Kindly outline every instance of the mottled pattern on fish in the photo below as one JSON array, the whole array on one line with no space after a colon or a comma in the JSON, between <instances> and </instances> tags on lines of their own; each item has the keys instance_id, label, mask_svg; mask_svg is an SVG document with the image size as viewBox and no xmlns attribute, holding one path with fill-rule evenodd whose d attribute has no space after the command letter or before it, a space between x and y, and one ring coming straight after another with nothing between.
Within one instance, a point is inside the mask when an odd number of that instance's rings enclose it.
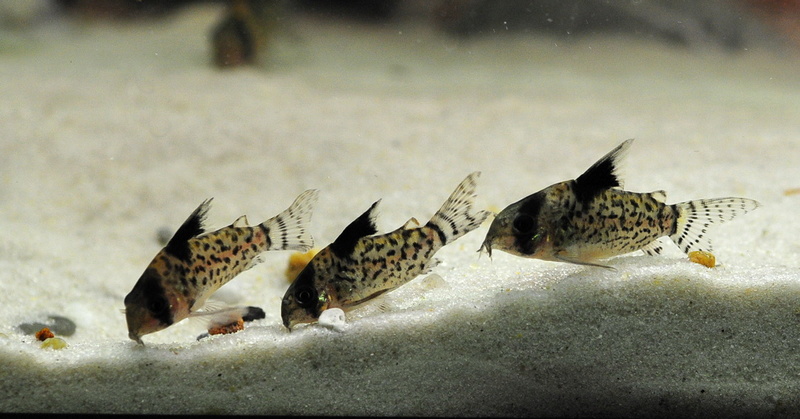
<instances>
[{"instance_id":1,"label":"mottled pattern on fish","mask_svg":"<svg viewBox=\"0 0 800 419\"><path fill-rule=\"evenodd\" d=\"M588 202L580 202L574 193L574 180L552 186L545 196L545 201L553 203L540 211L540 216L558 220L549 234L551 239L547 242L556 259L563 258L571 260L588 260L604 258L638 250L648 245L659 237L670 234L675 225L675 210L659 201L651 194L629 192L617 189L609 189L602 192ZM526 242L518 245L525 246Z\"/></svg>"},{"instance_id":2,"label":"mottled pattern on fish","mask_svg":"<svg viewBox=\"0 0 800 419\"><path fill-rule=\"evenodd\" d=\"M442 247L478 227L490 213L481 211L474 214L470 212L475 197L474 193L479 172L474 172L466 178L429 222L421 227L413 218L403 226L387 234L371 236L377 232L374 222L376 208L380 201L376 202L363 214L348 226L334 242L317 254L289 288L283 298L282 315L284 323L289 329L296 324L316 321L324 309L338 307L346 311L400 286L427 272L439 262L432 257Z\"/></svg>"},{"instance_id":3,"label":"mottled pattern on fish","mask_svg":"<svg viewBox=\"0 0 800 419\"><path fill-rule=\"evenodd\" d=\"M490 253L495 248L518 256L599 266L593 261L642 249L649 254L659 254L662 249L658 238L668 236L686 253L697 250L710 251L711 245L705 235L712 224L723 222L756 208L759 204L755 201L743 198L723 198L692 201L669 205L664 203L666 192L638 193L621 190L622 183L616 172L618 161L633 141L628 140L610 152L576 179L555 184L508 206L493 221L482 247Z\"/></svg>"},{"instance_id":4,"label":"mottled pattern on fish","mask_svg":"<svg viewBox=\"0 0 800 419\"><path fill-rule=\"evenodd\" d=\"M139 342L142 335L163 329L198 312L215 291L239 274L261 261L259 254L271 250L292 250L305 251L314 245L307 228L313 205L317 198L317 191L309 190L300 195L290 207L280 214L256 226L248 226L244 215L229 226L213 232L204 233L203 223L211 200L204 201L188 218L165 247L157 254L135 286L125 299L126 311L130 337ZM239 308L228 308L210 313L229 317L232 312L240 312Z\"/></svg>"}]
</instances>

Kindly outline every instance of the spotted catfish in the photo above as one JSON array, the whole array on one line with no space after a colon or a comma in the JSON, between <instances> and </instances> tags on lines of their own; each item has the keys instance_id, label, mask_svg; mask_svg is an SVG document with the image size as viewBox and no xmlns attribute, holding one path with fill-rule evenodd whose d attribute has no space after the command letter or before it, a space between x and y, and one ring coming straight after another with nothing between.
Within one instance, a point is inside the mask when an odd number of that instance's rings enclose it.
<instances>
[{"instance_id":1,"label":"spotted catfish","mask_svg":"<svg viewBox=\"0 0 800 419\"><path fill-rule=\"evenodd\" d=\"M651 255L660 253L663 249L658 238L668 235L680 249L687 254L696 250L711 251L711 245L705 235L712 224L724 222L759 207L759 202L744 198L727 198L705 199L668 205L664 203L666 196L665 192L639 193L622 190L622 182L617 173L618 163L632 143L632 139L624 142L606 155L576 179L557 183L508 206L493 221L481 248L490 254L494 248L523 257L604 267L609 267L595 262L601 259L631 252L641 249Z\"/></svg>"},{"instance_id":2,"label":"spotted catfish","mask_svg":"<svg viewBox=\"0 0 800 419\"><path fill-rule=\"evenodd\" d=\"M290 207L278 215L256 226L249 226L245 216L240 217L233 224L213 232L206 233L203 225L211 200L207 200L198 207L181 226L163 249L157 254L124 300L129 337L141 344L143 335L161 330L188 317L205 316L210 319L209 323L217 326L240 319L247 321L264 317L263 311L255 307L232 307L199 311L214 292L239 274L261 261L258 255L269 250L307 250L313 246L313 240L308 231L312 208L318 197L317 190L308 190L301 194Z\"/></svg>"},{"instance_id":3,"label":"spotted catfish","mask_svg":"<svg viewBox=\"0 0 800 419\"><path fill-rule=\"evenodd\" d=\"M422 226L413 218L395 231L381 235L374 235L377 231L374 220L378 201L347 227L333 243L318 253L301 272L284 295L282 302L282 314L283 324L290 329L298 324L316 322L323 311L330 308L340 308L347 311L402 285L433 268L438 262L433 256L440 248L478 227L490 213L483 211L471 213L479 171L465 178L429 222Z\"/></svg>"}]
</instances>

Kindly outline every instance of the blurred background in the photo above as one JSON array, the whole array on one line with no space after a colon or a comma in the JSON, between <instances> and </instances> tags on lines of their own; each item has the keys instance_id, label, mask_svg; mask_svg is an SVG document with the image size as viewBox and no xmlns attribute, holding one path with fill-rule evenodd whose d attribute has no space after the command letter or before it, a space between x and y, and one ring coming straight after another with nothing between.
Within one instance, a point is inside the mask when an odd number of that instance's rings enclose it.
<instances>
[{"instance_id":1,"label":"blurred background","mask_svg":"<svg viewBox=\"0 0 800 419\"><path fill-rule=\"evenodd\" d=\"M210 62L219 67L234 67L268 62L274 46L284 38L298 37L291 25L292 19L302 15L347 23L358 22L377 25L416 22L459 39L484 37L503 32L525 33L531 36L570 40L599 34L652 39L692 49L716 49L734 53L756 47L797 49L800 44L800 0L713 0L697 1L675 0L513 0L496 1L484 0L209 0L3 0L0 4L0 25L6 31L23 31L48 19L59 18L82 20L125 20L134 22L162 18L190 5L200 3L225 4L225 11L215 26L196 30L208 32Z\"/></svg>"}]
</instances>

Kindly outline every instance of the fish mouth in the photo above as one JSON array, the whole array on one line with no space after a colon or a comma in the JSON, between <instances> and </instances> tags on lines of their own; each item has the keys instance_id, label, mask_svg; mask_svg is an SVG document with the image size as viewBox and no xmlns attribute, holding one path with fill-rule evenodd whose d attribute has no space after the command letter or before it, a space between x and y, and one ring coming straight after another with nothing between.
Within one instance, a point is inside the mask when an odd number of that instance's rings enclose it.
<instances>
[{"instance_id":1,"label":"fish mouth","mask_svg":"<svg viewBox=\"0 0 800 419\"><path fill-rule=\"evenodd\" d=\"M134 332L129 332L129 337L130 339L135 341L140 345L144 345L144 344L139 335Z\"/></svg>"}]
</instances>

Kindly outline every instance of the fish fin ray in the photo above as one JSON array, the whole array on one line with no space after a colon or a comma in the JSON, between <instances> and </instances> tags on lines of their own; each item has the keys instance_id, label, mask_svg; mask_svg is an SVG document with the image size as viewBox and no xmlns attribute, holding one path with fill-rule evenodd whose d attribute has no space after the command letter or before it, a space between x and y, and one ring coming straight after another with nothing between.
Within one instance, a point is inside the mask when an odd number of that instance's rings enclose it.
<instances>
[{"instance_id":1,"label":"fish fin ray","mask_svg":"<svg viewBox=\"0 0 800 419\"><path fill-rule=\"evenodd\" d=\"M439 233L443 243L447 244L480 226L483 222L491 213L487 211L479 211L475 213L470 213L476 196L475 190L480 172L473 172L462 181L442 206L425 226L435 229Z\"/></svg>"},{"instance_id":2,"label":"fish fin ray","mask_svg":"<svg viewBox=\"0 0 800 419\"><path fill-rule=\"evenodd\" d=\"M265 312L261 308L253 306L228 306L223 303L213 302L207 302L202 310L191 313L189 317L193 319L200 319L205 320L209 327L215 327L227 325L237 321L240 319L247 322L265 318Z\"/></svg>"},{"instance_id":3,"label":"fish fin ray","mask_svg":"<svg viewBox=\"0 0 800 419\"><path fill-rule=\"evenodd\" d=\"M344 257L348 256L353 252L358 241L362 238L377 233L377 228L375 224L375 219L377 215L377 207L381 200L377 200L364 213L348 225L330 246L332 252L339 257Z\"/></svg>"},{"instance_id":4,"label":"fish fin ray","mask_svg":"<svg viewBox=\"0 0 800 419\"><path fill-rule=\"evenodd\" d=\"M309 231L309 227L314 205L316 204L318 197L318 190L312 189L305 191L299 195L291 205L291 206L276 216L269 219L260 225L268 231L269 246L267 250L287 250L306 251L314 246L314 240Z\"/></svg>"},{"instance_id":5,"label":"fish fin ray","mask_svg":"<svg viewBox=\"0 0 800 419\"><path fill-rule=\"evenodd\" d=\"M748 213L762 205L757 201L745 198L714 198L683 202L673 205L676 212L675 217L676 221L675 232L669 236L684 253L699 251L712 252L711 243L706 236L709 227L714 224L719 224L731 220L739 215Z\"/></svg>"},{"instance_id":6,"label":"fish fin ray","mask_svg":"<svg viewBox=\"0 0 800 419\"><path fill-rule=\"evenodd\" d=\"M614 267L580 260L577 259L573 259L563 255L556 254L554 257L559 260L565 262L573 264L588 266L598 267L613 270L617 270Z\"/></svg>"},{"instance_id":7,"label":"fish fin ray","mask_svg":"<svg viewBox=\"0 0 800 419\"><path fill-rule=\"evenodd\" d=\"M730 197L726 198L704 199L684 202L673 205L676 210L676 223L675 232L669 236L685 254L694 251L701 251L712 252L712 246L706 235L710 226L728 221L739 215L747 213L760 206L759 202L747 198Z\"/></svg>"},{"instance_id":8,"label":"fish fin ray","mask_svg":"<svg viewBox=\"0 0 800 419\"><path fill-rule=\"evenodd\" d=\"M433 258L428 261L423 268L419 275L422 275L430 273L434 268L440 264L441 264L442 260L438 258Z\"/></svg>"},{"instance_id":9,"label":"fish fin ray","mask_svg":"<svg viewBox=\"0 0 800 419\"><path fill-rule=\"evenodd\" d=\"M206 216L213 198L209 198L202 202L191 214L177 230L164 248L166 252L181 260L186 261L191 257L191 250L189 246L189 240L202 234L205 232L204 224Z\"/></svg>"},{"instance_id":10,"label":"fish fin ray","mask_svg":"<svg viewBox=\"0 0 800 419\"><path fill-rule=\"evenodd\" d=\"M575 194L580 202L587 203L603 191L610 188L620 188L624 185L619 172L619 166L634 139L628 139L615 148L595 163L574 181Z\"/></svg>"},{"instance_id":11,"label":"fish fin ray","mask_svg":"<svg viewBox=\"0 0 800 419\"><path fill-rule=\"evenodd\" d=\"M393 287L380 290L368 296L353 303L343 304L341 306L342 309L347 309L362 305L383 295L384 294L397 288L397 286Z\"/></svg>"},{"instance_id":12,"label":"fish fin ray","mask_svg":"<svg viewBox=\"0 0 800 419\"><path fill-rule=\"evenodd\" d=\"M662 253L664 248L664 242L660 239L656 239L651 242L645 246L640 249L645 253L650 256L654 256L658 255Z\"/></svg>"}]
</instances>

